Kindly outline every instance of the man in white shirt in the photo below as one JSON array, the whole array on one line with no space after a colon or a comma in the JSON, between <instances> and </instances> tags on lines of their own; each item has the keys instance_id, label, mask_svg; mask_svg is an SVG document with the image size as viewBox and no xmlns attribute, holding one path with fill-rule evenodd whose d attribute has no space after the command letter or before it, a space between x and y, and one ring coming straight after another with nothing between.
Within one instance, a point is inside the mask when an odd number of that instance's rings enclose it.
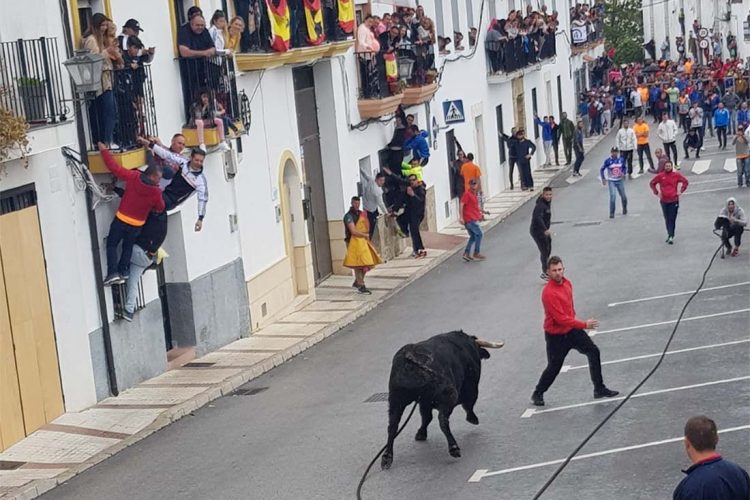
<instances>
[{"instance_id":1,"label":"man in white shirt","mask_svg":"<svg viewBox=\"0 0 750 500\"><path fill-rule=\"evenodd\" d=\"M678 160L676 143L675 143L678 130L676 122L670 118L668 114L665 111L662 115L661 121L657 129L657 135L662 140L665 152L668 158L676 165Z\"/></svg>"},{"instance_id":2,"label":"man in white shirt","mask_svg":"<svg viewBox=\"0 0 750 500\"><path fill-rule=\"evenodd\" d=\"M378 215L388 213L383 198L383 192L382 188L385 182L385 176L381 171L373 179L364 172L361 172L364 182L362 201L363 209L367 212L369 224L369 237L372 240L377 224Z\"/></svg>"},{"instance_id":3,"label":"man in white shirt","mask_svg":"<svg viewBox=\"0 0 750 500\"><path fill-rule=\"evenodd\" d=\"M641 116L642 112L642 102L640 93L637 88L633 88L630 94L630 98L633 108L634 117L637 118Z\"/></svg>"},{"instance_id":4,"label":"man in white shirt","mask_svg":"<svg viewBox=\"0 0 750 500\"><path fill-rule=\"evenodd\" d=\"M636 135L632 128L629 127L629 120L625 117L622 121L622 126L616 136L616 146L619 150L627 166L627 173L632 176L633 164L633 153L636 147Z\"/></svg>"}]
</instances>

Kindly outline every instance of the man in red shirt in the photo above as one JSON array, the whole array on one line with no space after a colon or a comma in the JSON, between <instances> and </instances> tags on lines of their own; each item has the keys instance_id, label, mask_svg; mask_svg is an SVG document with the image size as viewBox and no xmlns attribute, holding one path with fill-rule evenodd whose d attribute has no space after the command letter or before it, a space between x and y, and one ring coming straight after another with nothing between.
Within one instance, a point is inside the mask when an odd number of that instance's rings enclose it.
<instances>
[{"instance_id":1,"label":"man in red shirt","mask_svg":"<svg viewBox=\"0 0 750 500\"><path fill-rule=\"evenodd\" d=\"M479 222L482 218L482 214L479 205L477 194L479 187L478 179L474 178L468 182L469 189L464 192L460 201L460 205L459 222L464 225L469 235L469 239L463 255L463 259L468 262L476 260L485 260L485 256L480 253L481 242L483 235ZM474 245L474 252L472 257L471 250Z\"/></svg>"},{"instance_id":2,"label":"man in red shirt","mask_svg":"<svg viewBox=\"0 0 750 500\"><path fill-rule=\"evenodd\" d=\"M165 211L165 205L159 185L161 177L161 170L155 165L149 165L144 172L137 170L128 170L120 166L103 143L99 143L98 146L103 160L107 168L119 179L127 183L122 199L111 225L106 244L107 260L107 275L103 284L107 286L124 283L127 278L134 243L151 210L158 213ZM122 243L121 255L118 260L118 246Z\"/></svg>"},{"instance_id":3,"label":"man in red shirt","mask_svg":"<svg viewBox=\"0 0 750 500\"><path fill-rule=\"evenodd\" d=\"M679 195L687 190L688 184L688 180L680 173L673 169L673 165L671 161L667 161L664 165L664 170L655 176L650 182L650 186L654 194L659 196L668 235L666 243L671 245L673 242L679 205Z\"/></svg>"},{"instance_id":4,"label":"man in red shirt","mask_svg":"<svg viewBox=\"0 0 750 500\"><path fill-rule=\"evenodd\" d=\"M585 321L576 319L571 282L564 277L564 269L561 258L553 255L549 260L547 272L549 280L542 293L542 302L545 314L544 326L548 364L540 378L531 398L533 405L544 406L543 394L551 386L562 367L566 356L572 348L588 357L589 370L594 387L594 398L614 397L620 393L609 389L604 385L602 376L599 350L584 329L598 329L599 321L593 318Z\"/></svg>"}]
</instances>

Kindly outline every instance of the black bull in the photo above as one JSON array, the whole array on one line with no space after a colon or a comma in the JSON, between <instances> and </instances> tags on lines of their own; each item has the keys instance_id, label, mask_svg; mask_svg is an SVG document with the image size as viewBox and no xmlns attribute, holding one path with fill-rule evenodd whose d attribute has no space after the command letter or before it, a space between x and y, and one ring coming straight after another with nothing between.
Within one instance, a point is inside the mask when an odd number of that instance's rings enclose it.
<instances>
[{"instance_id":1,"label":"black bull","mask_svg":"<svg viewBox=\"0 0 750 500\"><path fill-rule=\"evenodd\" d=\"M481 360L489 358L491 354L483 347L494 348L502 347L502 343L482 341L461 331L447 332L418 343L405 345L394 355L389 383L389 410L388 439L381 463L382 468L389 469L393 460L393 444L403 412L410 403L419 401L422 423L414 438L419 442L427 439L427 428L432 419L432 409L438 410L439 425L448 442L450 456L461 457L460 449L450 430L449 419L454 408L461 403L466 413L466 420L476 426L479 422L473 408L478 396L478 388L481 372Z\"/></svg>"}]
</instances>

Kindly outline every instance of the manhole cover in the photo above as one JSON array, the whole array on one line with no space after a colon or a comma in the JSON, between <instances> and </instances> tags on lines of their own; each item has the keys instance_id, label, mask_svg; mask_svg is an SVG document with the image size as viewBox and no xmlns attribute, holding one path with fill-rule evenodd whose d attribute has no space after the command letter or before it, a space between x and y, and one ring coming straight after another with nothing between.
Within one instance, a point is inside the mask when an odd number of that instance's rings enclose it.
<instances>
[{"instance_id":1,"label":"manhole cover","mask_svg":"<svg viewBox=\"0 0 750 500\"><path fill-rule=\"evenodd\" d=\"M580 227L591 226L600 225L602 221L585 221L581 222L575 223L572 225L575 227Z\"/></svg>"},{"instance_id":2,"label":"manhole cover","mask_svg":"<svg viewBox=\"0 0 750 500\"><path fill-rule=\"evenodd\" d=\"M235 391L232 395L243 396L252 396L260 393L266 391L269 387L255 387L253 388L241 388Z\"/></svg>"},{"instance_id":3,"label":"manhole cover","mask_svg":"<svg viewBox=\"0 0 750 500\"><path fill-rule=\"evenodd\" d=\"M387 392L385 393L376 393L374 394L364 401L365 403L382 402L387 402L388 400L388 394Z\"/></svg>"}]
</instances>

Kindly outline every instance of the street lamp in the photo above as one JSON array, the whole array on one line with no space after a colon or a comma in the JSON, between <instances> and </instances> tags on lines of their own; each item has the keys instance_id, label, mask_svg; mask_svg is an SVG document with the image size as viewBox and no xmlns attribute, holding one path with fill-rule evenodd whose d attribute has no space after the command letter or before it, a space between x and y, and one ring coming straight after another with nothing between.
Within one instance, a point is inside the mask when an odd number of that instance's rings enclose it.
<instances>
[{"instance_id":1,"label":"street lamp","mask_svg":"<svg viewBox=\"0 0 750 500\"><path fill-rule=\"evenodd\" d=\"M412 71L415 61L412 59L404 57L398 57L398 71L399 79L404 80L409 80L412 76Z\"/></svg>"},{"instance_id":2,"label":"street lamp","mask_svg":"<svg viewBox=\"0 0 750 500\"><path fill-rule=\"evenodd\" d=\"M76 50L73 57L63 62L70 75L73 80L77 92L84 95L91 92L98 93L102 90L102 85L101 80L104 57L100 54L94 54L84 48L83 50Z\"/></svg>"}]
</instances>

